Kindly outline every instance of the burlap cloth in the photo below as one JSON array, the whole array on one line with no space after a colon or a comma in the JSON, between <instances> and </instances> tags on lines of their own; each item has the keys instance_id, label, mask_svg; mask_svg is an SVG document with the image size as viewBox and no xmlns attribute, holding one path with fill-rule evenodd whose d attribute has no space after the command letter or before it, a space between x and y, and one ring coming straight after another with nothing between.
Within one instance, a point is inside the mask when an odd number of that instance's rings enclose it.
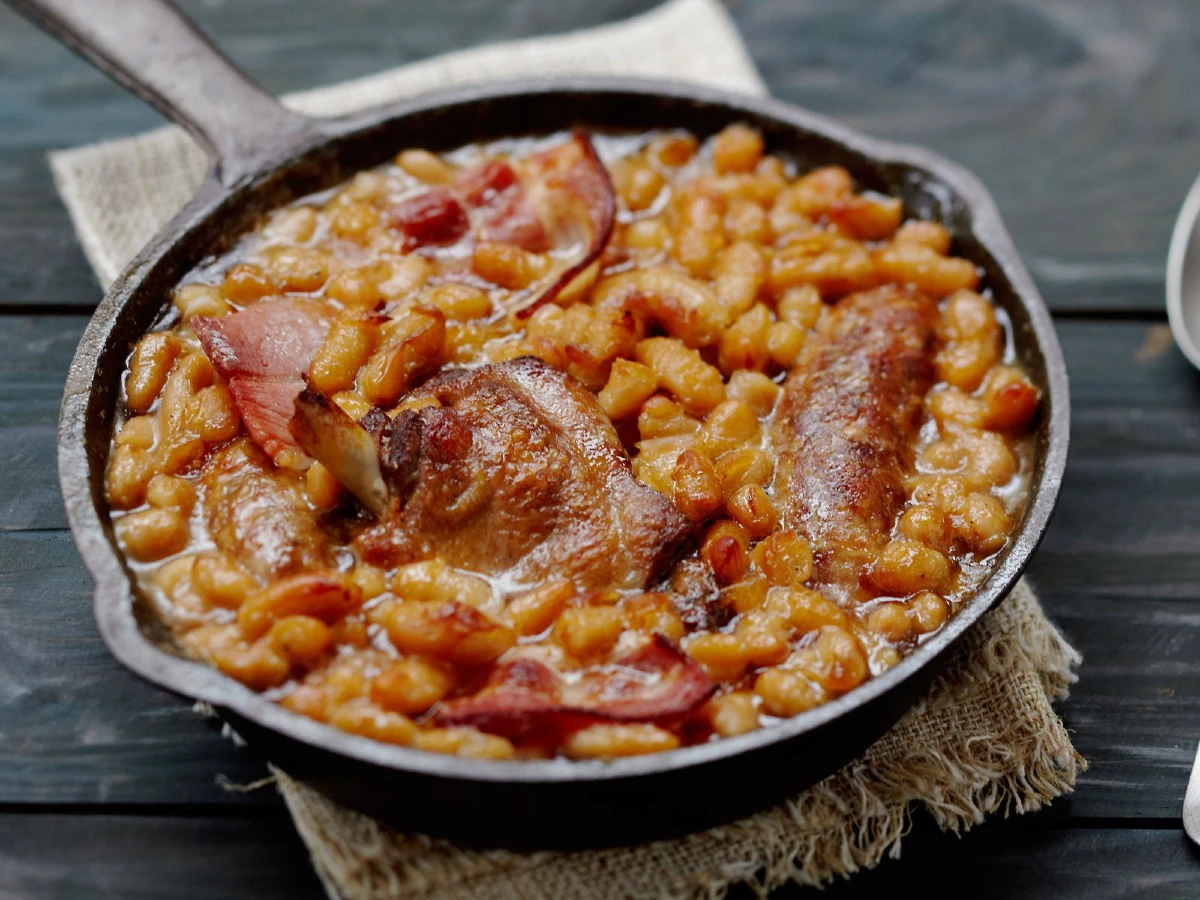
<instances>
[{"instance_id":1,"label":"burlap cloth","mask_svg":"<svg viewBox=\"0 0 1200 900\"><path fill-rule=\"evenodd\" d=\"M858 760L799 796L746 820L677 840L596 852L523 854L467 851L419 836L402 834L341 806L279 772L276 781L330 897L335 900L568 898L719 897L734 883L744 882L763 892L790 881L814 886L878 863L886 853L896 857L915 808L923 807L944 830L963 831L989 815L1030 812L1070 789L1084 764L1050 703L1065 696L1081 658L1048 620L1030 588L1023 584L966 637L925 698ZM750 93L766 90L731 23L715 0L675 0L627 22L557 37L535 39L460 52L336 86L287 97L289 105L319 115L345 112L437 87L553 73L629 74L687 79ZM187 201L207 170L203 154L178 128L164 128L144 135L51 154L52 170L88 257L101 282L107 286L156 230Z\"/></svg>"}]
</instances>

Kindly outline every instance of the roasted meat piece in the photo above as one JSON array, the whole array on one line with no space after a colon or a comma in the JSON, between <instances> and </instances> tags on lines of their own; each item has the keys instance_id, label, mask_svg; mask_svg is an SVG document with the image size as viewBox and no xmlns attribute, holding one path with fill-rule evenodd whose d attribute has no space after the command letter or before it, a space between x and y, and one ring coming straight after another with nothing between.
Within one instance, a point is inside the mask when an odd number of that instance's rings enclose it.
<instances>
[{"instance_id":1,"label":"roasted meat piece","mask_svg":"<svg viewBox=\"0 0 1200 900\"><path fill-rule=\"evenodd\" d=\"M236 558L251 572L265 580L328 564L328 539L319 529L315 514L307 503L295 475L275 468L262 450L244 436L215 451L204 467L205 509L209 530L216 545Z\"/></svg>"},{"instance_id":2,"label":"roasted meat piece","mask_svg":"<svg viewBox=\"0 0 1200 900\"><path fill-rule=\"evenodd\" d=\"M320 460L381 520L357 539L366 560L385 567L439 556L452 566L505 579L513 585L538 583L547 578L571 578L579 588L641 588L664 571L695 527L664 496L636 481L618 436L592 394L572 378L532 357L470 370L449 370L408 395L406 404L431 403L423 408L403 410L392 419L381 411L372 412L362 422L377 447L377 461L369 458L360 427L322 398L307 392L298 399L292 429L306 452Z\"/></svg>"},{"instance_id":3,"label":"roasted meat piece","mask_svg":"<svg viewBox=\"0 0 1200 900\"><path fill-rule=\"evenodd\" d=\"M771 436L779 455L775 491L783 526L808 538L814 550L814 579L844 598L859 599L865 590L860 581L885 544L906 497L902 479L909 466L923 397L934 381L934 328L938 312L934 303L924 296L890 286L848 296L835 305L827 328L809 343L788 380Z\"/></svg>"}]
</instances>

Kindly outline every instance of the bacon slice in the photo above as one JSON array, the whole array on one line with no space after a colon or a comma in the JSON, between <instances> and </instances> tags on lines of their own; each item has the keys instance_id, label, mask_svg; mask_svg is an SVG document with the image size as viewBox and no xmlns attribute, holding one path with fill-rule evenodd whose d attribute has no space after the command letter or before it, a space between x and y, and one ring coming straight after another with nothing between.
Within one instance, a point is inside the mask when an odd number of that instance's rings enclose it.
<instances>
[{"instance_id":1,"label":"bacon slice","mask_svg":"<svg viewBox=\"0 0 1200 900\"><path fill-rule=\"evenodd\" d=\"M816 579L847 599L864 599L868 593L861 580L885 543L906 499L903 482L917 429L922 399L934 379L936 305L927 297L889 286L845 297L833 308L827 330L808 344L798 364L788 378L771 437L779 453L775 489L783 526L807 537L813 546Z\"/></svg>"},{"instance_id":2,"label":"bacon slice","mask_svg":"<svg viewBox=\"0 0 1200 900\"><path fill-rule=\"evenodd\" d=\"M289 430L290 411L295 397L305 387L302 379L272 380L247 377L235 377L229 380L229 387L236 407L252 439L273 458L283 449L297 446Z\"/></svg>"},{"instance_id":3,"label":"bacon slice","mask_svg":"<svg viewBox=\"0 0 1200 900\"><path fill-rule=\"evenodd\" d=\"M459 172L453 184L466 203L475 208L483 208L513 189L520 187L519 178L511 165L503 160L490 160Z\"/></svg>"},{"instance_id":4,"label":"bacon slice","mask_svg":"<svg viewBox=\"0 0 1200 900\"><path fill-rule=\"evenodd\" d=\"M711 696L717 687L698 666L663 637L658 635L648 644L609 665L593 668L574 681L565 681L546 665L527 659L516 659L498 666L482 689L473 695L445 702L433 716L436 723L443 726L469 726L511 738L527 738L534 735L555 736L601 721L673 723L688 715Z\"/></svg>"},{"instance_id":5,"label":"bacon slice","mask_svg":"<svg viewBox=\"0 0 1200 900\"><path fill-rule=\"evenodd\" d=\"M405 249L412 250L424 246L454 244L466 234L470 227L466 209L457 197L448 188L436 188L402 201L391 211L391 223L406 235Z\"/></svg>"},{"instance_id":6,"label":"bacon slice","mask_svg":"<svg viewBox=\"0 0 1200 900\"><path fill-rule=\"evenodd\" d=\"M328 333L329 323L318 302L297 297L258 301L240 311L221 317L194 316L190 323L214 368L227 382L239 412L252 438L272 457L285 448L298 446L287 428L293 413L293 401L304 387L303 376Z\"/></svg>"},{"instance_id":7,"label":"bacon slice","mask_svg":"<svg viewBox=\"0 0 1200 900\"><path fill-rule=\"evenodd\" d=\"M191 319L191 324L211 362L223 378L248 377L283 379L302 377L327 334L329 323L318 302L301 298L287 297L259 301L240 311L219 318L196 316Z\"/></svg>"},{"instance_id":8,"label":"bacon slice","mask_svg":"<svg viewBox=\"0 0 1200 900\"><path fill-rule=\"evenodd\" d=\"M514 167L503 160L491 160L460 172L451 185L434 187L400 202L391 212L391 223L406 235L405 248L410 250L455 244L473 228L475 239L512 244L532 252L544 252L551 249L549 235Z\"/></svg>"},{"instance_id":9,"label":"bacon slice","mask_svg":"<svg viewBox=\"0 0 1200 900\"><path fill-rule=\"evenodd\" d=\"M548 284L537 289L532 300L519 311L520 317L527 317L538 307L553 300L598 260L612 234L616 210L615 192L610 178L586 132L576 131L570 142L539 155L531 160L535 173L530 186L533 202L547 228L553 250L571 253L572 258L550 274Z\"/></svg>"},{"instance_id":10,"label":"bacon slice","mask_svg":"<svg viewBox=\"0 0 1200 900\"><path fill-rule=\"evenodd\" d=\"M456 185L467 204L477 211L478 239L511 244L532 252L543 252L551 248L549 235L514 168L503 160L492 160L462 172L456 180Z\"/></svg>"},{"instance_id":11,"label":"bacon slice","mask_svg":"<svg viewBox=\"0 0 1200 900\"><path fill-rule=\"evenodd\" d=\"M555 265L547 275L529 289L519 313L524 318L541 304L551 301L598 260L611 235L615 219L616 201L612 183L588 135L580 130L566 142L514 165L502 160L491 160L460 172L450 187L435 187L401 202L392 213L393 224L405 234L407 249L453 245L467 235L467 218L475 240L511 244L531 252L555 254Z\"/></svg>"}]
</instances>

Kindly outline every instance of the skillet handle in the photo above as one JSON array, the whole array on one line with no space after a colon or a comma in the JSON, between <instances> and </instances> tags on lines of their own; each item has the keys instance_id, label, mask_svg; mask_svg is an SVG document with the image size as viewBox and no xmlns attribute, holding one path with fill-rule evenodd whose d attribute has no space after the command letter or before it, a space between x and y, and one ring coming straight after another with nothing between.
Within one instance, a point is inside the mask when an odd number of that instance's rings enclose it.
<instances>
[{"instance_id":1,"label":"skillet handle","mask_svg":"<svg viewBox=\"0 0 1200 900\"><path fill-rule=\"evenodd\" d=\"M323 133L321 122L290 111L248 79L167 0L7 0L14 8L188 131L203 147L213 161L218 180L229 187L263 170L290 149L298 149L316 142Z\"/></svg>"}]
</instances>

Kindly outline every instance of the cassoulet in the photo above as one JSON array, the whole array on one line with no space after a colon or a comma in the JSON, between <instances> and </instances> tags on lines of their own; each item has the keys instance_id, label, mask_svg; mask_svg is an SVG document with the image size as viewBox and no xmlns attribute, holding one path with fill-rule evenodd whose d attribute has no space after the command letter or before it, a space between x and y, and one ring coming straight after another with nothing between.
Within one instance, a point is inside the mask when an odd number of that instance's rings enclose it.
<instances>
[{"instance_id":1,"label":"cassoulet","mask_svg":"<svg viewBox=\"0 0 1200 900\"><path fill-rule=\"evenodd\" d=\"M1023 510L1040 392L1014 362L1010 339L971 262L952 255L952 236L936 222L907 220L900 199L857 190L848 171L832 166L804 171L765 150L755 130L734 124L702 144L684 132L602 137L580 133L467 147L441 156L420 149L271 215L224 255L195 269L174 292L172 314L131 352L105 487L117 535L144 591L186 652L304 716L381 741L481 758L608 757L661 751L764 727L855 689L942 627L985 577Z\"/></svg>"}]
</instances>

